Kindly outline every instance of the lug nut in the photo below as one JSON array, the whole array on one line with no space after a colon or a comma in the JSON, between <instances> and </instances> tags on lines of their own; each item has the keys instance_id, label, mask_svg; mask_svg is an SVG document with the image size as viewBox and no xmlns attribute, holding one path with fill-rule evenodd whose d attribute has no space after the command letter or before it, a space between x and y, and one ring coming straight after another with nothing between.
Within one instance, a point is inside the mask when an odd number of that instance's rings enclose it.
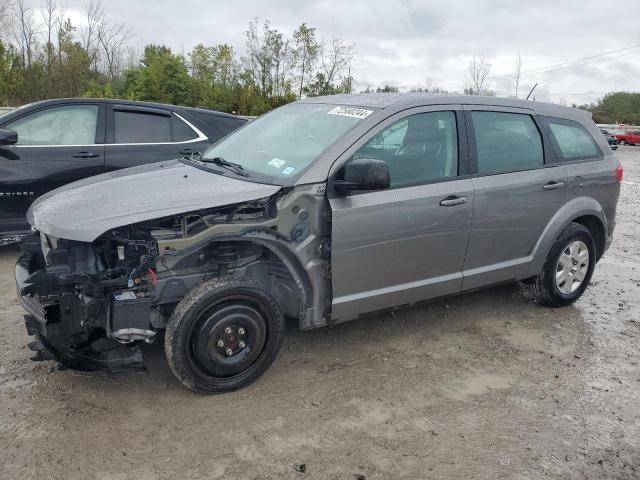
<instances>
[{"instance_id":1,"label":"lug nut","mask_svg":"<svg viewBox=\"0 0 640 480\"><path fill-rule=\"evenodd\" d=\"M232 356L233 354L233 352L231 348L227 348L225 352L227 356Z\"/></svg>"},{"instance_id":2,"label":"lug nut","mask_svg":"<svg viewBox=\"0 0 640 480\"><path fill-rule=\"evenodd\" d=\"M229 335L230 333L231 335L232 331L231 327L226 327L224 331L225 331L225 333Z\"/></svg>"},{"instance_id":3,"label":"lug nut","mask_svg":"<svg viewBox=\"0 0 640 480\"><path fill-rule=\"evenodd\" d=\"M245 332L244 328L240 327L238 330L238 334L240 335L244 335L245 333Z\"/></svg>"},{"instance_id":4,"label":"lug nut","mask_svg":"<svg viewBox=\"0 0 640 480\"><path fill-rule=\"evenodd\" d=\"M245 342L241 341L238 344L238 345L240 349L244 349L246 346Z\"/></svg>"},{"instance_id":5,"label":"lug nut","mask_svg":"<svg viewBox=\"0 0 640 480\"><path fill-rule=\"evenodd\" d=\"M223 340L218 340L217 343L217 345L219 348L223 348L224 347L224 343Z\"/></svg>"}]
</instances>

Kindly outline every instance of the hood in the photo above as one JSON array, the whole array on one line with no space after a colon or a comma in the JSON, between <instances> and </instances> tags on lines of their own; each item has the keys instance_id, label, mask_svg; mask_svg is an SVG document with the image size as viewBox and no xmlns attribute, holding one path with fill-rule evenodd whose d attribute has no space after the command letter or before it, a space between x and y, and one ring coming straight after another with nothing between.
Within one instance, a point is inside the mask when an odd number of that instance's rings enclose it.
<instances>
[{"instance_id":1,"label":"hood","mask_svg":"<svg viewBox=\"0 0 640 480\"><path fill-rule=\"evenodd\" d=\"M199 169L175 160L125 169L92 177L67 185L43 195L34 202L27 213L28 222L38 230L54 237L85 242L91 242L108 230L122 226L202 209L260 199L275 194L282 187L239 180Z\"/></svg>"}]
</instances>

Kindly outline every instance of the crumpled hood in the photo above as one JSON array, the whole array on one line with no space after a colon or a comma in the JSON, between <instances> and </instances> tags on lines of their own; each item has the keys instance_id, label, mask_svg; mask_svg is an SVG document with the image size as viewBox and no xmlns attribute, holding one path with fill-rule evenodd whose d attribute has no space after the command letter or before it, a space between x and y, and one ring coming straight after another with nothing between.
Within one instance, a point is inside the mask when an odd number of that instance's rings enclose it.
<instances>
[{"instance_id":1,"label":"crumpled hood","mask_svg":"<svg viewBox=\"0 0 640 480\"><path fill-rule=\"evenodd\" d=\"M28 222L38 230L54 237L78 241L91 242L108 230L122 226L197 210L259 199L275 193L282 187L239 180L199 169L175 160L134 167L103 174L72 183L47 193L34 202L27 213Z\"/></svg>"}]
</instances>

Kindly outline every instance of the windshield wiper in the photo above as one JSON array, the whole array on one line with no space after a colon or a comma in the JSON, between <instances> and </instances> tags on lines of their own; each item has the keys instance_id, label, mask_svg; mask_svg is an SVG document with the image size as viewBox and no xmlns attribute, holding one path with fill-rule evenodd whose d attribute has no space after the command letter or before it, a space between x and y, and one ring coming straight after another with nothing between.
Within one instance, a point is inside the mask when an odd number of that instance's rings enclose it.
<instances>
[{"instance_id":1,"label":"windshield wiper","mask_svg":"<svg viewBox=\"0 0 640 480\"><path fill-rule=\"evenodd\" d=\"M221 167L226 168L230 170L238 175L243 176L249 176L249 174L245 171L243 166L239 164L227 161L221 157L215 157L213 158L199 158L198 161L205 163L211 163Z\"/></svg>"}]
</instances>

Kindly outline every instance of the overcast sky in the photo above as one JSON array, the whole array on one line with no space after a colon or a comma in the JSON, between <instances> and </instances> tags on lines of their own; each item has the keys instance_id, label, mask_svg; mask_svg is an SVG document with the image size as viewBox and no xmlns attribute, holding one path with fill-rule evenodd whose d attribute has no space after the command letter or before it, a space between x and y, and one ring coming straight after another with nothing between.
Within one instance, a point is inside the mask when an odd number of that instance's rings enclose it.
<instances>
[{"instance_id":1,"label":"overcast sky","mask_svg":"<svg viewBox=\"0 0 640 480\"><path fill-rule=\"evenodd\" d=\"M536 100L570 103L591 102L610 90L640 90L640 16L636 8L615 9L608 2L587 0L526 1L502 0L354 0L348 1L326 0L237 0L233 1L189 0L176 1L150 0L109 0L105 2L111 20L133 25L137 34L133 42L140 48L149 43L165 44L177 52L187 52L200 41L208 46L223 43L232 44L240 55L244 52L244 33L250 18L269 19L274 27L288 35L302 22L314 27L318 36L328 38L337 34L356 47L351 71L357 90L390 84L402 90L426 85L459 91L464 88L465 71L472 56L483 55L491 59L491 88L500 96L512 95L515 91L512 76L517 55L522 56L522 72L520 92L525 94L537 81ZM77 25L82 15L85 0L66 0L68 14ZM578 62L547 72L541 68L633 46L623 51Z\"/></svg>"}]
</instances>

